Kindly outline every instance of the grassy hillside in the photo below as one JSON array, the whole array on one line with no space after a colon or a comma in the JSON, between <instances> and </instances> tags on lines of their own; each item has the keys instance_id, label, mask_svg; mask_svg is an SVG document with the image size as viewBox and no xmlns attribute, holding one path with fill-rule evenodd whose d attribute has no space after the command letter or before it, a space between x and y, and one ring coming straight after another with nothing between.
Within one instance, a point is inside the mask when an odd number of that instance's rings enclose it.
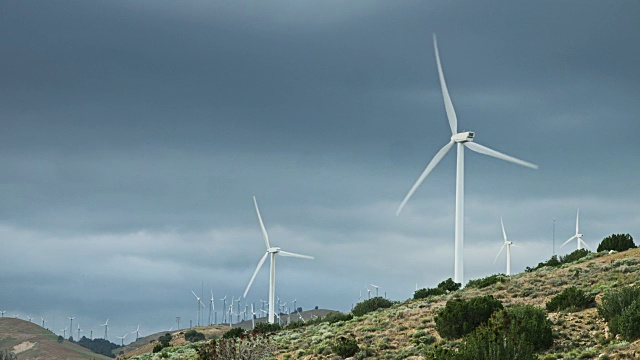
<instances>
[{"instance_id":1,"label":"grassy hillside","mask_svg":"<svg viewBox=\"0 0 640 360\"><path fill-rule=\"evenodd\" d=\"M17 354L19 360L24 360L37 359L41 360L56 359L68 359L72 360L89 359L109 359L109 358L96 354L85 348L65 340L62 344L57 342L58 335L45 329L38 325L27 321L11 318L0 318L0 349L7 349L12 351Z\"/></svg>"},{"instance_id":2,"label":"grassy hillside","mask_svg":"<svg viewBox=\"0 0 640 360\"><path fill-rule=\"evenodd\" d=\"M278 332L273 338L277 348L272 357L279 359L340 359L331 352L331 344L340 336L354 336L360 349L357 359L422 359L428 346L419 344L426 337L435 339L436 343L454 347L460 344L460 340L448 341L441 339L435 328L435 318L438 311L444 307L447 301L456 298L468 299L477 296L492 295L507 307L520 304L529 304L543 308L551 298L569 286L574 286L596 296L596 302L600 303L603 293L608 290L628 285L640 285L640 248L613 254L592 254L574 263L555 268L547 267L528 273L516 274L504 283L497 283L481 289L468 287L448 294L417 300L408 300L397 304L388 309L380 310L353 319L332 324L326 323ZM640 341L628 343L609 335L607 324L599 317L594 307L574 313L558 312L548 314L554 334L554 346L540 355L540 359L599 359L640 358ZM189 352L183 351L178 358L175 348L167 354L169 358L196 359L194 345ZM160 356L148 354L137 359L154 359Z\"/></svg>"}]
</instances>

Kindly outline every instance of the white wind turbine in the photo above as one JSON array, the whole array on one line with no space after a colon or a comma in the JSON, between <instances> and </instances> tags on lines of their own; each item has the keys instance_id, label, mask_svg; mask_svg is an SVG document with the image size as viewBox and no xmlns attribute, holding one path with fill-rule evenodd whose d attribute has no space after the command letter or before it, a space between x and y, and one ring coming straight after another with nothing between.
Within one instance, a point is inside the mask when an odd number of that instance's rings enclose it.
<instances>
[{"instance_id":1,"label":"white wind turbine","mask_svg":"<svg viewBox=\"0 0 640 360\"><path fill-rule=\"evenodd\" d=\"M275 311L274 312L275 298L275 255L294 257L306 259L314 259L314 257L310 256L293 253L281 250L279 247L271 247L269 240L268 234L261 217L257 202L255 195L253 198L256 211L260 226L267 250L265 254L260 260L254 273L244 293L243 297L247 297L246 296L257 274L268 256L270 256L270 272L269 295L269 300L268 323L274 323Z\"/></svg>"},{"instance_id":2,"label":"white wind turbine","mask_svg":"<svg viewBox=\"0 0 640 360\"><path fill-rule=\"evenodd\" d=\"M67 339L66 338L66 332L67 328L66 326L63 330L62 328L63 334L63 338Z\"/></svg>"},{"instance_id":3,"label":"white wind turbine","mask_svg":"<svg viewBox=\"0 0 640 360\"><path fill-rule=\"evenodd\" d=\"M378 285L370 284L370 285L376 289L376 297L378 297L379 286Z\"/></svg>"},{"instance_id":4,"label":"white wind turbine","mask_svg":"<svg viewBox=\"0 0 640 360\"><path fill-rule=\"evenodd\" d=\"M108 318L105 323L105 324L100 325L100 326L104 326L105 328L105 330L104 339L108 341L108 324L109 318Z\"/></svg>"},{"instance_id":5,"label":"white wind turbine","mask_svg":"<svg viewBox=\"0 0 640 360\"><path fill-rule=\"evenodd\" d=\"M3 318L5 313L7 312L5 311L0 311L1 317Z\"/></svg>"},{"instance_id":6,"label":"white wind turbine","mask_svg":"<svg viewBox=\"0 0 640 360\"><path fill-rule=\"evenodd\" d=\"M121 336L116 336L116 338L121 339L121 346L124 346L124 340L129 333L126 333L124 336L120 337Z\"/></svg>"},{"instance_id":7,"label":"white wind turbine","mask_svg":"<svg viewBox=\"0 0 640 360\"><path fill-rule=\"evenodd\" d=\"M224 324L226 321L226 303L227 295L225 295L225 297L221 299L219 299L223 301L222 314L222 323Z\"/></svg>"},{"instance_id":8,"label":"white wind turbine","mask_svg":"<svg viewBox=\"0 0 640 360\"><path fill-rule=\"evenodd\" d=\"M510 249L512 245L515 246L513 242L508 240L507 237L502 218L501 217L501 222L503 237L504 241L502 246L499 251L494 260L494 264L496 262L503 249L504 249L506 245L507 253L506 274L508 276L509 276L511 271L511 253Z\"/></svg>"},{"instance_id":9,"label":"white wind turbine","mask_svg":"<svg viewBox=\"0 0 640 360\"><path fill-rule=\"evenodd\" d=\"M74 318L76 317L68 317L70 320L70 324L69 331L70 329L70 334L72 333L73 329L72 323ZM70 335L70 336L71 337L73 335Z\"/></svg>"},{"instance_id":10,"label":"white wind turbine","mask_svg":"<svg viewBox=\"0 0 640 360\"><path fill-rule=\"evenodd\" d=\"M204 308L204 305L201 300L201 298L197 296L193 290L191 290L192 294L196 297L197 301L196 300L197 306L197 326L200 326L201 312L201 303Z\"/></svg>"},{"instance_id":11,"label":"white wind turbine","mask_svg":"<svg viewBox=\"0 0 640 360\"><path fill-rule=\"evenodd\" d=\"M452 135L449 142L439 150L411 188L401 203L396 213L397 216L401 211L407 202L429 174L433 170L452 147L456 144L457 152L456 185L454 260L454 281L463 284L463 254L464 232L464 151L465 147L475 152L493 157L527 167L537 169L537 165L513 157L499 152L474 142L474 132L467 131L458 133L457 124L457 117L446 84L439 55L436 37L434 33L433 38L435 54L439 78L445 106L446 113L449 123Z\"/></svg>"},{"instance_id":12,"label":"white wind turbine","mask_svg":"<svg viewBox=\"0 0 640 360\"><path fill-rule=\"evenodd\" d=\"M42 317L41 316L42 324L43 329L45 326L45 324L46 320Z\"/></svg>"},{"instance_id":13,"label":"white wind turbine","mask_svg":"<svg viewBox=\"0 0 640 360\"><path fill-rule=\"evenodd\" d=\"M581 250L581 243L585 245L585 247L589 248L589 246L582 239L583 235L579 231L579 209L577 210L576 225L576 231L575 235L570 238L561 245L561 247L568 243L573 239L577 239L577 250Z\"/></svg>"},{"instance_id":14,"label":"white wind turbine","mask_svg":"<svg viewBox=\"0 0 640 360\"><path fill-rule=\"evenodd\" d=\"M209 309L209 325L212 325L212 321L214 323L216 322L214 318L215 314L215 308L214 297L212 289L211 290L211 295Z\"/></svg>"},{"instance_id":15,"label":"white wind turbine","mask_svg":"<svg viewBox=\"0 0 640 360\"><path fill-rule=\"evenodd\" d=\"M139 325L138 323L137 328L135 331L136 336L136 340L134 341L138 341L139 339Z\"/></svg>"}]
</instances>

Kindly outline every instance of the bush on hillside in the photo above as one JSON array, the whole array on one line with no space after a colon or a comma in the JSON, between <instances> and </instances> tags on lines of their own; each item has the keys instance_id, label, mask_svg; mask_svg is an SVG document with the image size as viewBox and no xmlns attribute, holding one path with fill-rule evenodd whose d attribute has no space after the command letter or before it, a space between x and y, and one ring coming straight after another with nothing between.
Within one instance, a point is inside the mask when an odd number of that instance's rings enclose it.
<instances>
[{"instance_id":1,"label":"bush on hillside","mask_svg":"<svg viewBox=\"0 0 640 360\"><path fill-rule=\"evenodd\" d=\"M170 333L166 333L166 334L159 337L158 340L164 347L168 347L170 346L169 344L172 339L172 335Z\"/></svg>"},{"instance_id":2,"label":"bush on hillside","mask_svg":"<svg viewBox=\"0 0 640 360\"><path fill-rule=\"evenodd\" d=\"M553 297L546 305L546 309L551 312L560 311L576 312L595 305L595 295L588 295L582 290L572 286L564 289L561 293Z\"/></svg>"},{"instance_id":3,"label":"bush on hillside","mask_svg":"<svg viewBox=\"0 0 640 360\"><path fill-rule=\"evenodd\" d=\"M279 324L275 323L272 324L267 322L259 322L261 323L256 323L254 331L257 333L262 334L267 334L276 332L282 329L282 328Z\"/></svg>"},{"instance_id":4,"label":"bush on hillside","mask_svg":"<svg viewBox=\"0 0 640 360\"><path fill-rule=\"evenodd\" d=\"M354 318L352 314L347 314L337 311L333 311L328 313L327 313L323 319L322 318L322 322L327 322L331 324L341 321L348 321Z\"/></svg>"},{"instance_id":5,"label":"bush on hillside","mask_svg":"<svg viewBox=\"0 0 640 360\"><path fill-rule=\"evenodd\" d=\"M507 281L508 277L503 274L495 274L479 279L471 280L468 282L466 287L471 288L477 288L479 289L487 287L499 282L503 283L503 282Z\"/></svg>"},{"instance_id":6,"label":"bush on hillside","mask_svg":"<svg viewBox=\"0 0 640 360\"><path fill-rule=\"evenodd\" d=\"M60 334L57 338L57 342L59 343L63 343L64 339L65 338L61 335Z\"/></svg>"},{"instance_id":7,"label":"bush on hillside","mask_svg":"<svg viewBox=\"0 0 640 360\"><path fill-rule=\"evenodd\" d=\"M433 346L427 349L426 358L432 360L501 360L505 359L532 360L538 359L534 352L549 348L552 344L551 333L551 327L547 319L544 310L529 306L518 306L510 309L495 311L486 324L482 324L464 337L457 352L438 345ZM538 330L542 332L545 336L537 337Z\"/></svg>"},{"instance_id":8,"label":"bush on hillside","mask_svg":"<svg viewBox=\"0 0 640 360\"><path fill-rule=\"evenodd\" d=\"M629 249L632 249L637 247L634 242L632 237L628 234L612 234L602 240L598 246L597 251L610 251L612 250L620 252L621 251L625 251Z\"/></svg>"},{"instance_id":9,"label":"bush on hillside","mask_svg":"<svg viewBox=\"0 0 640 360\"><path fill-rule=\"evenodd\" d=\"M543 267L558 267L564 264L572 263L586 256L592 252L586 249L580 249L573 252L562 257L562 256L558 258L557 255L553 255L548 261L544 262L540 262L537 266L532 268L528 267L525 268L525 272L531 272L535 270L539 269Z\"/></svg>"},{"instance_id":10,"label":"bush on hillside","mask_svg":"<svg viewBox=\"0 0 640 360\"><path fill-rule=\"evenodd\" d=\"M355 316L361 316L363 315L381 308L388 308L392 306L393 302L382 297L375 297L370 299L369 299L359 303L355 306L351 312Z\"/></svg>"},{"instance_id":11,"label":"bush on hillside","mask_svg":"<svg viewBox=\"0 0 640 360\"><path fill-rule=\"evenodd\" d=\"M84 336L77 342L77 344L86 348L90 350L95 353L110 357L115 357L112 351L120 346L107 340L100 338L93 339L89 339Z\"/></svg>"},{"instance_id":12,"label":"bush on hillside","mask_svg":"<svg viewBox=\"0 0 640 360\"><path fill-rule=\"evenodd\" d=\"M482 297L476 297L469 300L459 299L454 299L447 302L444 309L439 312L435 319L436 329L441 337L448 339L456 339L470 333L481 324L486 322L495 311L503 309L502 303L491 296L484 296Z\"/></svg>"},{"instance_id":13,"label":"bush on hillside","mask_svg":"<svg viewBox=\"0 0 640 360\"><path fill-rule=\"evenodd\" d=\"M426 288L420 289L415 291L413 298L416 299L420 299L425 298L429 296L441 295L445 294L449 292L455 291L461 288L461 284L455 282L450 278L438 284L436 288Z\"/></svg>"},{"instance_id":14,"label":"bush on hillside","mask_svg":"<svg viewBox=\"0 0 640 360\"><path fill-rule=\"evenodd\" d=\"M620 334L625 340L630 341L640 338L640 329L637 328L640 326L640 288L627 286L620 289L607 291L603 296L601 305L598 308L598 313L607 323L610 331L612 335Z\"/></svg>"},{"instance_id":15,"label":"bush on hillside","mask_svg":"<svg viewBox=\"0 0 640 360\"><path fill-rule=\"evenodd\" d=\"M351 337L339 336L334 342L331 347L332 352L337 355L343 358L353 357L359 350L359 347L355 338Z\"/></svg>"},{"instance_id":16,"label":"bush on hillside","mask_svg":"<svg viewBox=\"0 0 640 360\"><path fill-rule=\"evenodd\" d=\"M239 327L235 327L237 328L233 328L225 332L222 336L223 339L228 339L239 338L245 333L243 329Z\"/></svg>"},{"instance_id":17,"label":"bush on hillside","mask_svg":"<svg viewBox=\"0 0 640 360\"><path fill-rule=\"evenodd\" d=\"M5 349L0 349L0 360L16 360L17 358L16 354L13 352L9 350Z\"/></svg>"},{"instance_id":18,"label":"bush on hillside","mask_svg":"<svg viewBox=\"0 0 640 360\"><path fill-rule=\"evenodd\" d=\"M188 331L184 334L185 341L186 340L190 342L196 342L205 340L205 335L193 329L192 329Z\"/></svg>"},{"instance_id":19,"label":"bush on hillside","mask_svg":"<svg viewBox=\"0 0 640 360\"><path fill-rule=\"evenodd\" d=\"M489 322L496 324L501 324L510 332L517 335L523 335L527 341L531 343L534 351L542 351L550 348L553 344L553 335L550 321L547 318L546 310L529 305L521 305L512 307L502 311L494 313Z\"/></svg>"}]
</instances>

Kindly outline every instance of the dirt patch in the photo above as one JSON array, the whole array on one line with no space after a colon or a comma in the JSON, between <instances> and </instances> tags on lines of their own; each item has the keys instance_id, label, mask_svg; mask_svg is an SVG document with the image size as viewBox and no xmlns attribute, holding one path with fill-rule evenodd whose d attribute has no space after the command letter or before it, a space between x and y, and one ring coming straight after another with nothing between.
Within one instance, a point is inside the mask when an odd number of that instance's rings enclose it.
<instances>
[{"instance_id":1,"label":"dirt patch","mask_svg":"<svg viewBox=\"0 0 640 360\"><path fill-rule=\"evenodd\" d=\"M35 343L29 342L27 341L14 346L12 350L15 354L19 354L20 353L28 350L32 348L37 344Z\"/></svg>"}]
</instances>

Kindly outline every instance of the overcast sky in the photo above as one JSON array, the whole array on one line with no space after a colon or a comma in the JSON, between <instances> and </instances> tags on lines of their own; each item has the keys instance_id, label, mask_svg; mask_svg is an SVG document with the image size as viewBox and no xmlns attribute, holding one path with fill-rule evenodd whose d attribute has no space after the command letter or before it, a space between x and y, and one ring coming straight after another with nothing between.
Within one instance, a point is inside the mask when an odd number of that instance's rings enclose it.
<instances>
[{"instance_id":1,"label":"overcast sky","mask_svg":"<svg viewBox=\"0 0 640 360\"><path fill-rule=\"evenodd\" d=\"M474 130L477 142L541 166L536 171L466 151L465 280L505 271L505 258L492 262L502 243L499 217L503 216L508 236L520 247L512 250L513 273L551 257L554 219L557 252L563 255L575 249L575 242L560 249L559 244L574 234L576 210L580 208L581 231L592 250L610 233L640 234L639 147L640 123L640 3L636 1L314 1L1 1L0 9L0 311L47 320L46 326L60 334L72 315L87 334L103 335L101 324L110 317L110 340L140 326L142 336L170 328L181 315L183 327L196 317L192 291L213 290L216 298L240 296L265 249L251 199L256 194L272 244L289 251L316 256L315 261L278 257L276 291L280 299L307 309L316 306L347 311L372 282L395 301L410 298L416 284L428 288L453 275L455 152L446 156L397 218L395 209L428 162L450 137L435 64L431 33L437 33L444 71L457 113L459 130ZM268 297L268 267L263 268L247 298L252 303Z\"/></svg>"}]
</instances>

